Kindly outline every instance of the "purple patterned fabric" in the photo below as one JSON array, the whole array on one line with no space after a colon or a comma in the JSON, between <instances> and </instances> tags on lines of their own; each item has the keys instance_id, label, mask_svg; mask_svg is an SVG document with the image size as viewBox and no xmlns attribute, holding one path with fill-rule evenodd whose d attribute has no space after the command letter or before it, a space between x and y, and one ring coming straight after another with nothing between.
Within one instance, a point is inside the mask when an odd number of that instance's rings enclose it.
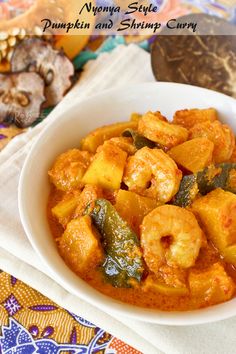
<instances>
[{"instance_id":1,"label":"purple patterned fabric","mask_svg":"<svg viewBox=\"0 0 236 354\"><path fill-rule=\"evenodd\" d=\"M12 293L5 301L3 305L7 311L10 316L12 316L16 314L21 308L21 306L18 301Z\"/></svg>"}]
</instances>

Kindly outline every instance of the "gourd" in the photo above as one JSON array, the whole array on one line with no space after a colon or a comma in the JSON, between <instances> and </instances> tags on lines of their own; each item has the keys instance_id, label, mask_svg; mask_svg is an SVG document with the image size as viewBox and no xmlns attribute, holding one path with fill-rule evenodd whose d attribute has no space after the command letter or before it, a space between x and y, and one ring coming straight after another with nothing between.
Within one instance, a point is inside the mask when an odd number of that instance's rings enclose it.
<instances>
[{"instance_id":1,"label":"gourd","mask_svg":"<svg viewBox=\"0 0 236 354\"><path fill-rule=\"evenodd\" d=\"M119 189L121 184L122 178L127 156L127 153L122 150L117 146L109 142L105 142L99 150L94 157L92 162L83 177L81 181L85 184L94 184L106 189Z\"/></svg>"},{"instance_id":2,"label":"gourd","mask_svg":"<svg viewBox=\"0 0 236 354\"><path fill-rule=\"evenodd\" d=\"M16 47L17 44L26 36L38 36L53 42L54 47L60 50L62 49L70 59L74 58L86 45L92 32L95 19L92 13L85 13L80 15L81 24L84 20L90 22L90 29L87 29L85 35L77 35L76 29L71 29L70 33L74 33L71 35L57 35L67 32L59 29L50 29L50 32L43 32L39 24L39 19L44 19L47 12L47 17L53 22L62 22L66 23L70 22L72 23L76 21L77 17L78 5L76 0L69 1L63 0L51 1L45 0L33 0L24 4L25 11L27 7L25 5L28 3L32 5L25 12L6 20L2 17L0 23L0 31L4 36L8 36L12 41L9 41L7 50L2 51L3 57L3 61L0 57L0 72L7 72L11 71L10 61L12 56L12 46ZM6 40L3 44L7 44ZM15 4L14 2L13 7L14 9Z\"/></svg>"},{"instance_id":3,"label":"gourd","mask_svg":"<svg viewBox=\"0 0 236 354\"><path fill-rule=\"evenodd\" d=\"M143 272L143 264L142 255L137 235L132 231L128 225L119 215L110 202L104 199L97 199L92 207L88 207L87 211L91 217L94 224L102 236L103 240L102 241L106 256L105 261L102 266L103 272L106 280L116 287L132 287L135 281L140 283Z\"/></svg>"},{"instance_id":4,"label":"gourd","mask_svg":"<svg viewBox=\"0 0 236 354\"><path fill-rule=\"evenodd\" d=\"M187 287L172 287L166 284L159 281L151 275L150 275L145 279L143 287L144 291L154 291L166 296L185 296L189 294L189 291Z\"/></svg>"},{"instance_id":5,"label":"gourd","mask_svg":"<svg viewBox=\"0 0 236 354\"><path fill-rule=\"evenodd\" d=\"M81 144L81 148L82 150L86 150L93 153L97 150L98 146L103 144L105 140L107 140L121 135L123 131L129 128L134 129L136 129L138 124L137 121L128 121L130 122L125 122L117 123L110 125L104 126L97 129L88 134L85 138L82 139Z\"/></svg>"},{"instance_id":6,"label":"gourd","mask_svg":"<svg viewBox=\"0 0 236 354\"><path fill-rule=\"evenodd\" d=\"M172 149L168 151L169 156L179 165L189 171L194 173L199 171L209 165L212 161L212 156L214 145L209 139L205 138L196 138L185 142L172 148Z\"/></svg>"},{"instance_id":7,"label":"gourd","mask_svg":"<svg viewBox=\"0 0 236 354\"><path fill-rule=\"evenodd\" d=\"M181 126L187 129L191 128L196 124L208 121L212 122L218 119L217 111L213 108L208 108L206 109L187 109L176 111L174 116L173 119L173 123Z\"/></svg>"},{"instance_id":8,"label":"gourd","mask_svg":"<svg viewBox=\"0 0 236 354\"><path fill-rule=\"evenodd\" d=\"M184 176L181 181L178 193L175 196L173 202L174 204L182 207L186 207L190 205L198 193L198 191L201 195L205 195L215 189L220 188L224 190L236 193L236 163L222 163L224 164L211 165L203 170L195 174L189 175Z\"/></svg>"},{"instance_id":9,"label":"gourd","mask_svg":"<svg viewBox=\"0 0 236 354\"><path fill-rule=\"evenodd\" d=\"M104 197L103 196L103 191L101 187L94 185L88 185L90 184L86 185L85 186L80 195L77 201L76 208L75 208L73 213L73 217L76 218L83 215L87 206L95 201L96 199Z\"/></svg>"},{"instance_id":10,"label":"gourd","mask_svg":"<svg viewBox=\"0 0 236 354\"><path fill-rule=\"evenodd\" d=\"M69 222L67 226L65 231L59 241L59 246L60 252L66 263L76 272L82 275L96 268L104 259L104 255L100 240L99 235L94 227L92 226L91 219L88 215L85 215Z\"/></svg>"},{"instance_id":11,"label":"gourd","mask_svg":"<svg viewBox=\"0 0 236 354\"><path fill-rule=\"evenodd\" d=\"M228 247L236 243L236 195L232 193L225 191L221 189L217 189L202 197L193 202L191 208L196 216L200 221L204 228L208 237L219 251L222 252Z\"/></svg>"},{"instance_id":12,"label":"gourd","mask_svg":"<svg viewBox=\"0 0 236 354\"><path fill-rule=\"evenodd\" d=\"M221 254L226 262L229 263L230 263L236 267L236 244L233 245L225 248L221 251Z\"/></svg>"},{"instance_id":13,"label":"gourd","mask_svg":"<svg viewBox=\"0 0 236 354\"><path fill-rule=\"evenodd\" d=\"M115 207L119 214L130 226L138 235L139 233L139 228L145 215L146 215L157 206L156 200L142 196L133 192L120 189L116 195L116 199Z\"/></svg>"},{"instance_id":14,"label":"gourd","mask_svg":"<svg viewBox=\"0 0 236 354\"><path fill-rule=\"evenodd\" d=\"M130 117L130 121L134 121L138 122L138 121L142 116L143 115L135 112L133 113L132 113Z\"/></svg>"},{"instance_id":15,"label":"gourd","mask_svg":"<svg viewBox=\"0 0 236 354\"><path fill-rule=\"evenodd\" d=\"M173 204L177 206L184 207L191 205L191 204L195 198L199 191L198 188L197 179L195 175L187 175L182 178L179 189L178 193L175 196L173 200Z\"/></svg>"},{"instance_id":16,"label":"gourd","mask_svg":"<svg viewBox=\"0 0 236 354\"><path fill-rule=\"evenodd\" d=\"M215 263L210 267L205 270L198 270L194 269L190 270L189 279L189 285L191 294L196 302L198 306L210 306L222 302L229 300L233 295L235 288L233 280L228 276L223 267L221 263Z\"/></svg>"},{"instance_id":17,"label":"gourd","mask_svg":"<svg viewBox=\"0 0 236 354\"><path fill-rule=\"evenodd\" d=\"M72 216L72 215L76 208L80 198L81 193L80 191L76 191L75 193L67 195L58 203L51 209L52 215L57 218L60 224L65 228L67 224L70 220Z\"/></svg>"},{"instance_id":18,"label":"gourd","mask_svg":"<svg viewBox=\"0 0 236 354\"><path fill-rule=\"evenodd\" d=\"M204 195L216 188L221 188L232 193L236 193L236 186L235 177L236 167L236 163L221 163L223 164L212 165L197 173L197 177L198 187L201 194Z\"/></svg>"},{"instance_id":19,"label":"gourd","mask_svg":"<svg viewBox=\"0 0 236 354\"><path fill-rule=\"evenodd\" d=\"M79 54L81 50L85 47L89 40L89 35L67 35L69 34L62 36L56 36L55 44L55 48L59 49L63 49L66 55L71 59L72 59L77 55Z\"/></svg>"},{"instance_id":20,"label":"gourd","mask_svg":"<svg viewBox=\"0 0 236 354\"><path fill-rule=\"evenodd\" d=\"M157 147L157 144L156 144L152 141L137 133L138 132L131 129L126 129L122 134L122 136L127 137L131 137L133 141L133 144L137 150L138 150L146 146L147 147L152 148Z\"/></svg>"}]
</instances>

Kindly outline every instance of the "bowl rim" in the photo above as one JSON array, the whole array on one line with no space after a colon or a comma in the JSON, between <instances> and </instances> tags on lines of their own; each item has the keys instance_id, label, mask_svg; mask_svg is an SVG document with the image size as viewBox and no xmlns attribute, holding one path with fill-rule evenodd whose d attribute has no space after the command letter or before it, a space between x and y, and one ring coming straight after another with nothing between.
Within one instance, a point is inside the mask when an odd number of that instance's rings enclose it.
<instances>
[{"instance_id":1,"label":"bowl rim","mask_svg":"<svg viewBox=\"0 0 236 354\"><path fill-rule=\"evenodd\" d=\"M203 324L227 319L236 315L236 305L234 311L230 303L236 301L236 297L226 302L201 309L186 311L166 311L155 309L144 308L121 302L99 292L91 286L90 286L94 293L94 296L79 291L77 286L66 281L65 277L60 276L50 260L45 257L39 250L37 243L37 239L30 233L29 221L27 217L27 209L24 202L24 181L27 174L31 158L35 150L39 149L41 138L54 126L55 122L60 125L59 121L77 107L89 105L108 94L124 94L125 91L154 88L162 87L166 86L185 87L197 92L201 91L212 94L217 98L226 100L231 103L236 107L236 100L232 97L226 95L215 91L200 87L186 84L167 82L149 82L129 85L124 88L121 87L103 90L103 91L75 103L61 113L58 113L56 119L54 118L45 125L30 148L21 171L18 187L18 205L21 222L28 239L36 253L44 265L48 268L49 276L70 293L109 314L112 313L115 315L125 316L129 318L156 324L181 326ZM78 277L79 280L86 283L85 281Z\"/></svg>"}]
</instances>

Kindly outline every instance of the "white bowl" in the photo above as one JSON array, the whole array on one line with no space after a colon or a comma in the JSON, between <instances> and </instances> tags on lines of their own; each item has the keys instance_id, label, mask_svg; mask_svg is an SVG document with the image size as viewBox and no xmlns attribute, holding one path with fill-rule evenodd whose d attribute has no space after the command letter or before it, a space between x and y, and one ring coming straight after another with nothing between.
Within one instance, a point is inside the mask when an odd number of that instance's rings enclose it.
<instances>
[{"instance_id":1,"label":"white bowl","mask_svg":"<svg viewBox=\"0 0 236 354\"><path fill-rule=\"evenodd\" d=\"M143 113L149 110L159 110L170 119L176 110L187 108L203 108L214 107L218 110L221 120L229 124L236 131L236 100L220 93L192 86L172 83L147 83L126 88L110 90L97 95L73 106L46 127L34 145L27 158L21 175L19 189L19 205L21 220L28 238L35 250L50 270L55 280L69 292L106 311L112 312L149 322L172 325L190 325L211 322L227 318L236 315L236 298L224 303L204 309L185 312L166 312L158 310L141 308L126 304L101 294L73 273L66 265L60 256L51 235L46 215L46 207L49 191L49 183L47 173L56 157L69 148L78 147L82 137L92 130L97 127L115 122L127 120L132 112L138 112Z\"/></svg>"}]
</instances>

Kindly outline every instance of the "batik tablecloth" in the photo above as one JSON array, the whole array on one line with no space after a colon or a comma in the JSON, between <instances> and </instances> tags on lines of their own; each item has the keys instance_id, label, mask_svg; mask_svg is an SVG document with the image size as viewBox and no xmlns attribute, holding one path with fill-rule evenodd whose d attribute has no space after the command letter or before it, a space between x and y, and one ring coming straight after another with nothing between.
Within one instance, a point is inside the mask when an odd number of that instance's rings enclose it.
<instances>
[{"instance_id":1,"label":"batik tablecloth","mask_svg":"<svg viewBox=\"0 0 236 354\"><path fill-rule=\"evenodd\" d=\"M67 311L14 277L4 272L0 272L0 279L1 288L0 297L0 322L2 330L0 337L0 353L5 354L17 353L26 354L36 353L45 354L54 354L62 352L83 354L98 353L106 353L112 354L119 353L136 354L140 353L95 325L76 315Z\"/></svg>"},{"instance_id":2,"label":"batik tablecloth","mask_svg":"<svg viewBox=\"0 0 236 354\"><path fill-rule=\"evenodd\" d=\"M95 325L76 315L62 308L41 294L5 272L0 272L0 323L1 327L0 340L0 354L20 353L24 354L35 353L105 353L109 354L118 353L135 354L139 352L132 348ZM203 12L224 17L235 24L236 20L236 6L232 0L193 0L185 1L171 0L168 11L172 11L175 17L192 12ZM86 49L77 56L74 61L76 69L80 70L89 59L96 59L101 52L113 50L117 45L135 42L148 51L153 38L131 37L92 37ZM0 0L0 19L8 19L22 13L32 4L33 0ZM0 125L0 150L5 145L16 135L23 131L13 126L7 127ZM41 119L48 115L48 111L44 111ZM164 4L165 0L158 1Z\"/></svg>"},{"instance_id":3,"label":"batik tablecloth","mask_svg":"<svg viewBox=\"0 0 236 354\"><path fill-rule=\"evenodd\" d=\"M150 67L149 54L136 46L132 45L128 47L120 46L111 53L105 53L96 60L88 63L78 83L53 111L50 117L36 127L14 139L0 154L0 194L3 202L0 206L0 267L25 281L61 305L78 314L86 314L85 318L99 326L124 339L140 350L149 347L145 352L151 354L150 345L121 322L72 296L50 279L50 273L41 262L31 247L21 227L17 205L17 189L19 173L30 146L39 133L49 120L56 119L59 113L72 105L75 100L80 100L96 92L114 86L122 86L127 82L135 83L154 80ZM3 292L0 301L1 312L0 319L1 324L7 327L3 332L0 342L6 346L5 354L9 345L15 346L14 334L17 325L17 332L23 325L28 332L33 328L36 340L45 334L44 328L60 326L63 316L59 316L58 312L66 314L68 320L68 312L42 296L35 295L34 303L29 306L28 294L38 294L33 290L25 286L29 291L23 290L22 283L18 280L15 284L15 279L5 273L2 273L2 281L4 287L8 285L8 291ZM91 336L95 334L93 324L90 330L90 337L84 338L83 331L82 319L77 325L77 343L82 344L81 340L83 336L85 343L90 342ZM62 339L56 339L61 344L64 340L70 342L70 338L76 338L73 328L64 323L62 335ZM107 339L106 346L117 345L118 340L107 334L103 334ZM38 315L42 319L43 324L38 331ZM131 349L126 347L118 352L129 353ZM22 316L28 319L27 327L22 320ZM56 334L55 330L49 333L51 339ZM84 348L84 352L93 353L92 349ZM112 64L119 67L116 71L112 71ZM50 315L56 314L53 325ZM32 341L32 337L30 333L27 340ZM86 330L89 322L84 321ZM12 319L15 315L17 323ZM143 71L138 71L141 65ZM21 286L18 290L16 284ZM78 336L78 330L82 336ZM95 345L94 341L89 345ZM35 269L39 269L41 273Z\"/></svg>"}]
</instances>

